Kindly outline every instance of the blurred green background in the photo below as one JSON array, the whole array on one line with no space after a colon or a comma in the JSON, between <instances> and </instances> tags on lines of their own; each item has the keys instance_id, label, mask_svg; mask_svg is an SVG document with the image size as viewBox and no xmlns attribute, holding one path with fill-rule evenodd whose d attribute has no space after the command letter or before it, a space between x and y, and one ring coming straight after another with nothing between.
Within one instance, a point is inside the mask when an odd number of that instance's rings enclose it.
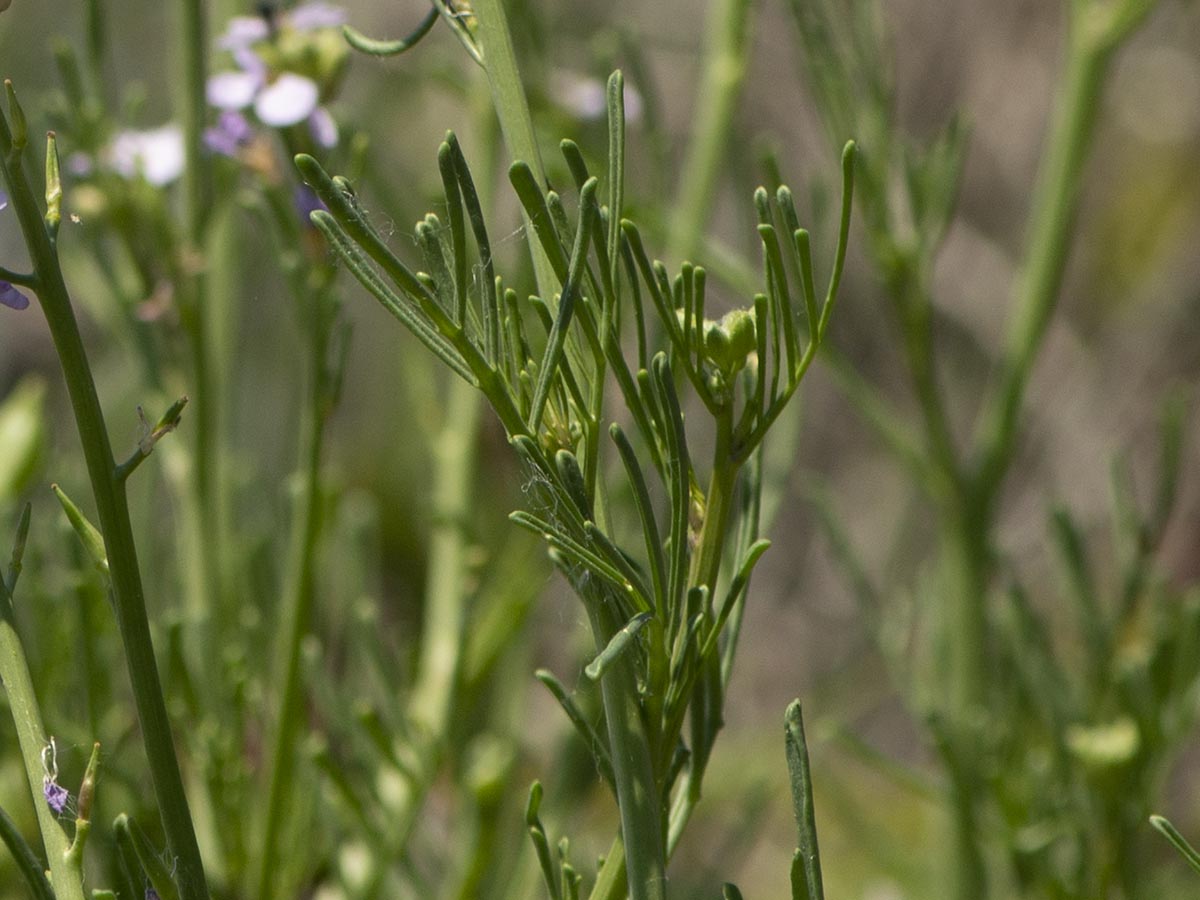
<instances>
[{"instance_id":1,"label":"blurred green background","mask_svg":"<svg viewBox=\"0 0 1200 900\"><path fill-rule=\"evenodd\" d=\"M727 710L697 821L671 869L680 889L715 897L722 880L737 881L747 896L783 897L794 838L780 736L782 710L795 695L805 699L829 894L871 900L938 896L941 813L921 792L867 763L859 743L930 773L930 754L864 634L853 597L803 496L819 479L873 572L903 596L936 537L916 509L905 481L819 367L804 387L791 479L770 535L775 542L756 577ZM1098 560L1106 554L1110 461L1128 453L1136 470L1152 471L1159 401L1172 386L1194 386L1200 363L1200 6L1167 0L1118 60L1104 102L1064 295L1029 393L1021 456L1004 493L1000 541L1038 602L1050 602L1058 574L1046 551L1046 514L1052 503L1066 504L1086 526ZM899 120L911 134L930 135L959 108L972 132L958 211L936 265L936 336L955 422L969 424L1004 322L1027 203L1062 54L1060 5L1044 0L897 0L883 4L895 58ZM705 7L689 1L518 0L509 13L529 26L517 39L547 158L559 137L572 137L596 157L603 152L603 126L573 108L572 92L620 64L644 101L628 150L632 214L647 213L652 253L665 253L667 222L652 220L662 196L672 196L695 101ZM347 278L353 348L328 454L337 487L368 497L380 510L379 567L365 576L377 584L395 647L418 620L428 471L410 436L431 396L423 351ZM484 83L449 31L439 27L415 52L386 61L354 56L334 111L347 131L356 126L370 137L367 203L396 223L396 245L430 204L437 182L435 148L447 128L458 130L470 157ZM294 456L297 329L270 260L271 244L246 221L235 232L244 249L232 299L234 405L229 413L235 477L241 481L235 520L248 552L272 553ZM762 3L754 16L754 49L710 228L713 237L757 267L751 191L763 178L762 151L772 147L796 193L831 184L837 171L799 73L794 25L783 3ZM85 494L76 440L49 340L36 305L23 315L0 309L0 399L33 375L45 386L47 452L20 497L0 497L0 511L11 520L17 499L32 498L41 535L56 533L51 480ZM177 73L171 3L108 2L113 61L110 96L128 102L130 126L152 127L170 119ZM527 689L511 710L523 736L521 778L537 776L564 723L530 674L537 665L566 671L583 627L582 609L543 563L533 582L545 584L522 667L508 673ZM862 373L913 415L891 320L875 278L855 243L832 339ZM0 74L15 81L33 124L57 80L46 49L55 34L82 45L79 2L16 0L0 18ZM117 449L137 441L137 387L121 350L89 314L90 265L79 258L70 269ZM1160 555L1161 568L1180 586L1200 578L1200 482L1196 478L1198 418L1189 418L1181 499ZM489 428L479 530L501 529L522 488L496 427ZM146 478L138 500L148 584L170 583L169 544L154 528L173 512ZM423 3L347 1L350 22L372 36L395 37L417 22ZM1164 787L1164 807L1185 833L1200 834L1195 747ZM83 664L66 621L38 640L39 688L54 697L56 672ZM50 576L27 622L53 622L69 579ZM501 187L497 216L510 222L499 251L513 257L523 241L513 200ZM18 269L24 252L12 218L0 219L0 260ZM0 797L23 797L15 755L4 752ZM228 2L212 4L214 35L229 14L251 11ZM26 568L57 565L50 538ZM63 226L64 253L69 254L84 221ZM738 298L716 284L713 303L731 305ZM10 723L2 721L4 748L13 740Z\"/></svg>"}]
</instances>

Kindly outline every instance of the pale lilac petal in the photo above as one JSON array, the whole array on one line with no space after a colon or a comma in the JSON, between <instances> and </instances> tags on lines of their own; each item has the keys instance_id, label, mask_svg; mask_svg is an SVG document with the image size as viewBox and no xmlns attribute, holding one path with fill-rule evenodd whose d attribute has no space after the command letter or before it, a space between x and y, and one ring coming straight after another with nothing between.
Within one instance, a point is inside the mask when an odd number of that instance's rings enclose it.
<instances>
[{"instance_id":1,"label":"pale lilac petal","mask_svg":"<svg viewBox=\"0 0 1200 900\"><path fill-rule=\"evenodd\" d=\"M250 106L263 81L262 77L255 73L240 71L214 73L207 81L206 90L207 101L211 106L224 110L239 110Z\"/></svg>"},{"instance_id":2,"label":"pale lilac petal","mask_svg":"<svg viewBox=\"0 0 1200 900\"><path fill-rule=\"evenodd\" d=\"M575 73L561 72L555 75L553 92L561 105L581 119L592 120L602 117L605 113L607 105L605 87L598 79L581 76Z\"/></svg>"},{"instance_id":3,"label":"pale lilac petal","mask_svg":"<svg viewBox=\"0 0 1200 900\"><path fill-rule=\"evenodd\" d=\"M260 16L237 16L230 20L224 33L218 38L217 43L218 48L225 50L247 47L255 43L266 40L270 35L270 29L267 20Z\"/></svg>"},{"instance_id":4,"label":"pale lilac petal","mask_svg":"<svg viewBox=\"0 0 1200 900\"><path fill-rule=\"evenodd\" d=\"M324 2L309 2L296 7L288 13L287 22L294 29L298 31L309 31L324 28L338 28L347 21L346 11L341 8Z\"/></svg>"},{"instance_id":5,"label":"pale lilac petal","mask_svg":"<svg viewBox=\"0 0 1200 900\"><path fill-rule=\"evenodd\" d=\"M625 118L628 123L632 123L640 121L643 113L644 105L642 96L636 87L628 83L624 85L623 95Z\"/></svg>"},{"instance_id":6,"label":"pale lilac petal","mask_svg":"<svg viewBox=\"0 0 1200 900\"><path fill-rule=\"evenodd\" d=\"M113 170L127 178L132 178L140 174L151 184L160 187L170 183L182 174L185 163L185 154L182 130L176 125L169 124L156 129L145 131L128 131L119 133L113 141L109 149L109 164Z\"/></svg>"},{"instance_id":7,"label":"pale lilac petal","mask_svg":"<svg viewBox=\"0 0 1200 900\"><path fill-rule=\"evenodd\" d=\"M339 130L336 122L325 107L317 107L308 120L310 132L315 142L320 146L326 149L330 149L337 145L339 137Z\"/></svg>"},{"instance_id":8,"label":"pale lilac petal","mask_svg":"<svg viewBox=\"0 0 1200 900\"><path fill-rule=\"evenodd\" d=\"M211 150L219 154L231 157L236 156L239 149L249 143L254 135L253 125L240 113L233 110L223 110L218 118L217 125L206 130L204 134L205 145Z\"/></svg>"},{"instance_id":9,"label":"pale lilac petal","mask_svg":"<svg viewBox=\"0 0 1200 900\"><path fill-rule=\"evenodd\" d=\"M552 92L555 98L563 107L583 120L599 120L607 114L607 88L601 80L567 71L559 71L553 75ZM626 82L623 93L626 122L636 122L641 118L643 107L642 97L635 87Z\"/></svg>"},{"instance_id":10,"label":"pale lilac petal","mask_svg":"<svg viewBox=\"0 0 1200 900\"><path fill-rule=\"evenodd\" d=\"M231 54L238 68L257 77L260 85L266 81L268 73L268 67L266 63L252 47L238 47L232 49Z\"/></svg>"},{"instance_id":11,"label":"pale lilac petal","mask_svg":"<svg viewBox=\"0 0 1200 900\"><path fill-rule=\"evenodd\" d=\"M29 299L8 282L4 281L0 281L0 306L6 307L16 310L21 310L29 307Z\"/></svg>"},{"instance_id":12,"label":"pale lilac petal","mask_svg":"<svg viewBox=\"0 0 1200 900\"><path fill-rule=\"evenodd\" d=\"M307 185L298 184L294 190L293 198L295 207L302 221L306 225L310 223L310 214L315 211L326 209L325 205Z\"/></svg>"},{"instance_id":13,"label":"pale lilac petal","mask_svg":"<svg viewBox=\"0 0 1200 900\"><path fill-rule=\"evenodd\" d=\"M65 165L69 173L77 177L82 178L89 176L94 172L94 163L92 157L86 153L78 151L68 155Z\"/></svg>"},{"instance_id":14,"label":"pale lilac petal","mask_svg":"<svg viewBox=\"0 0 1200 900\"><path fill-rule=\"evenodd\" d=\"M69 792L64 788L51 780L44 781L44 796L48 806L55 814L62 815L70 798Z\"/></svg>"},{"instance_id":15,"label":"pale lilac petal","mask_svg":"<svg viewBox=\"0 0 1200 900\"><path fill-rule=\"evenodd\" d=\"M291 73L284 73L260 92L254 102L254 109L257 116L263 124L273 127L286 127L303 121L309 117L317 107L319 91L315 82L308 78Z\"/></svg>"},{"instance_id":16,"label":"pale lilac petal","mask_svg":"<svg viewBox=\"0 0 1200 900\"><path fill-rule=\"evenodd\" d=\"M8 196L6 192L0 190L0 211L7 207L8 203Z\"/></svg>"}]
</instances>

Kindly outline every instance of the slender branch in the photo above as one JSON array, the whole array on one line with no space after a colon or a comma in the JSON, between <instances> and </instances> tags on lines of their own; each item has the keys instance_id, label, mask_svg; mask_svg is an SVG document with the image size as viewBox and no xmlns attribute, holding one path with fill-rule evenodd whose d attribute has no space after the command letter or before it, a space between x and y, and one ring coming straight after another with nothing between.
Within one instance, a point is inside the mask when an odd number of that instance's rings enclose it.
<instances>
[{"instance_id":1,"label":"slender branch","mask_svg":"<svg viewBox=\"0 0 1200 900\"><path fill-rule=\"evenodd\" d=\"M208 894L201 858L177 760L148 622L143 590L124 487L118 478L109 438L84 346L58 260L27 174L21 169L21 147L15 147L7 118L0 113L0 169L8 186L40 286L39 299L63 370L93 492L111 570L114 605L149 764L149 770L170 852L177 860L177 877L183 900L207 900ZM6 83L11 100L11 83Z\"/></svg>"},{"instance_id":2,"label":"slender branch","mask_svg":"<svg viewBox=\"0 0 1200 900\"><path fill-rule=\"evenodd\" d=\"M474 10L479 23L479 40L483 47L484 65L505 142L513 159L526 162L532 169L544 191L546 183L542 161L507 21L501 0L475 0ZM540 296L548 303L552 303L559 283L549 259L540 242L532 238L533 230L527 214L523 211L526 230L531 236L529 242Z\"/></svg>"},{"instance_id":3,"label":"slender branch","mask_svg":"<svg viewBox=\"0 0 1200 900\"><path fill-rule=\"evenodd\" d=\"M688 257L696 251L714 201L722 163L732 132L731 124L737 108L737 100L745 78L750 41L750 17L753 0L715 0L710 5L705 44L700 69L703 74L697 85L695 125L682 166L678 190L677 214L672 222L670 248L667 259L673 261Z\"/></svg>"}]
</instances>

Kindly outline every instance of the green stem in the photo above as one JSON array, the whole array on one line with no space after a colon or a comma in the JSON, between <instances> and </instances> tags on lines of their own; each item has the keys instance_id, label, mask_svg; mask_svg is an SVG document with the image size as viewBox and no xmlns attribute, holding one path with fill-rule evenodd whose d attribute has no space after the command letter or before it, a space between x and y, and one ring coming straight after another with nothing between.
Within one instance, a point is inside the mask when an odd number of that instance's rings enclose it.
<instances>
[{"instance_id":1,"label":"green stem","mask_svg":"<svg viewBox=\"0 0 1200 900\"><path fill-rule=\"evenodd\" d=\"M659 900L665 896L665 862L661 824L652 757L638 702L636 676L629 658L614 664L600 683L612 751L622 831L628 852L627 877L629 895L636 900ZM545 182L540 154L501 0L478 0L474 3L489 83L505 141L513 157L528 162L544 189ZM579 591L587 607L598 649L603 649L621 625L611 621L607 599L590 589ZM529 240L540 294L549 302L557 292L559 282L540 242ZM506 426L512 435L525 432L522 422L515 431L506 421ZM620 880L609 877L608 881L620 887ZM526 227L532 235L531 225L526 218Z\"/></svg>"},{"instance_id":2,"label":"green stem","mask_svg":"<svg viewBox=\"0 0 1200 900\"><path fill-rule=\"evenodd\" d=\"M84 900L81 874L68 860L67 856L70 845L64 832L42 794L44 772L41 753L48 740L46 734L23 647L16 631L11 599L5 587L0 583L0 678L3 682L11 711L41 833L49 864L51 879L57 890L49 896L62 900ZM35 862L35 873L41 877L40 865ZM39 896L36 883L30 885ZM17 857L19 862L28 863L23 857Z\"/></svg>"},{"instance_id":3,"label":"green stem","mask_svg":"<svg viewBox=\"0 0 1200 900\"><path fill-rule=\"evenodd\" d=\"M0 838L8 848L18 869L27 883L34 900L57 900L46 877L43 866L30 847L24 840L12 819L0 807Z\"/></svg>"},{"instance_id":4,"label":"green stem","mask_svg":"<svg viewBox=\"0 0 1200 900\"><path fill-rule=\"evenodd\" d=\"M439 743L446 735L462 652L470 563L467 557L470 543L469 526L476 444L482 407L475 388L459 379L450 379L445 407L445 420L440 434L432 443L434 459L433 511L435 524L431 533L424 623L418 672L411 702L412 719L423 728L427 737Z\"/></svg>"},{"instance_id":5,"label":"green stem","mask_svg":"<svg viewBox=\"0 0 1200 900\"><path fill-rule=\"evenodd\" d=\"M450 378L443 427L431 443L434 461L432 498L434 525L430 540L429 565L425 588L426 608L418 673L410 704L412 719L420 728L418 751L421 761L413 768L418 777L408 787L402 803L391 813L392 826L384 843L390 857L403 848L437 771L446 746L460 674L469 587L470 515L482 405L475 388L460 379ZM377 897L391 859L376 858L361 897Z\"/></svg>"},{"instance_id":6,"label":"green stem","mask_svg":"<svg viewBox=\"0 0 1200 900\"><path fill-rule=\"evenodd\" d=\"M1059 297L1069 255L1083 169L1095 130L1100 96L1114 48L1106 43L1084 40L1079 22L1074 22L1068 41L1066 70L1032 200L1025 261L1017 284L1014 309L1008 326L998 385L988 399L980 445L979 491L984 495L995 493L1008 468L1013 453L1020 410L1027 382Z\"/></svg>"},{"instance_id":7,"label":"green stem","mask_svg":"<svg viewBox=\"0 0 1200 900\"><path fill-rule=\"evenodd\" d=\"M933 303L928 276L922 261L915 254L898 263L889 289L897 301L902 319L905 356L922 417L927 444L934 471L939 473L934 486L953 492L960 482L960 463L947 418L945 404L938 381L932 326Z\"/></svg>"},{"instance_id":8,"label":"green stem","mask_svg":"<svg viewBox=\"0 0 1200 900\"><path fill-rule=\"evenodd\" d=\"M181 318L187 336L192 363L191 408L189 414L193 421L192 487L195 513L192 614L198 621L214 615L222 570L222 539L219 526L220 443L219 410L223 393L220 362L212 340L226 310L211 306L220 299L209 290L206 253L212 206L212 176L210 156L203 144L207 113L206 95L208 40L204 0L182 0L180 11L181 108L186 164L183 174L187 244L179 283Z\"/></svg>"},{"instance_id":9,"label":"green stem","mask_svg":"<svg viewBox=\"0 0 1200 900\"><path fill-rule=\"evenodd\" d=\"M327 396L323 368L328 343L323 329L314 321L310 394L305 416L302 462L304 472L302 506L297 522L289 571L293 573L293 583L287 593L285 638L282 647L280 710L270 760L270 776L255 897L267 900L280 895L278 864L279 841L283 838L284 817L296 780L296 740L305 706L302 679L302 641L309 631L315 592L316 558L321 525L321 500L320 467L327 413Z\"/></svg>"},{"instance_id":10,"label":"green stem","mask_svg":"<svg viewBox=\"0 0 1200 900\"><path fill-rule=\"evenodd\" d=\"M544 192L546 185L543 163L525 93L502 0L475 0L474 9L479 25L479 40L483 48L484 63L494 104L506 145L514 161L525 161L531 168ZM532 255L539 295L550 304L558 291L559 281L540 241L533 238L533 229L527 213L522 213Z\"/></svg>"},{"instance_id":11,"label":"green stem","mask_svg":"<svg viewBox=\"0 0 1200 900\"><path fill-rule=\"evenodd\" d=\"M717 181L722 173L722 163L732 135L731 125L745 78L750 41L750 17L753 0L715 0L710 7L704 50L700 65L701 76L696 97L693 134L682 166L678 190L677 213L672 222L670 248L667 260L680 260L696 252L713 206Z\"/></svg>"},{"instance_id":12,"label":"green stem","mask_svg":"<svg viewBox=\"0 0 1200 900\"><path fill-rule=\"evenodd\" d=\"M117 477L114 457L83 343L51 238L43 222L39 206L20 159L21 148L14 148L7 118L0 114L0 166L22 228L39 286L37 292L62 368L80 438L109 561L114 604L147 756L152 784L158 800L163 827L172 856L177 860L177 877L183 900L208 900L203 867L176 755L153 647L124 486Z\"/></svg>"},{"instance_id":13,"label":"green stem","mask_svg":"<svg viewBox=\"0 0 1200 900\"><path fill-rule=\"evenodd\" d=\"M733 509L734 490L740 466L732 457L732 417L727 409L718 416L713 469L706 501L705 516L697 549L692 558L688 586L707 586L711 592L715 589ZM677 793L668 818L664 857L669 860L699 800L699 783L693 783L690 772ZM617 842L607 856L589 900L616 900L624 896L624 886L613 876L626 865L625 848L634 844L628 831L623 845ZM663 734L659 751L664 753L669 746L673 752L679 728L671 727ZM609 729L615 755L618 748ZM707 749L694 747L707 758ZM719 659L714 657L712 663L719 666Z\"/></svg>"},{"instance_id":14,"label":"green stem","mask_svg":"<svg viewBox=\"0 0 1200 900\"><path fill-rule=\"evenodd\" d=\"M986 600L991 564L987 543L991 519L990 510L976 507L965 499L957 508L948 513L943 532L946 536L942 554L945 582L943 587L945 640L949 668L948 707L953 722L963 726L982 712L988 685L987 621Z\"/></svg>"},{"instance_id":15,"label":"green stem","mask_svg":"<svg viewBox=\"0 0 1200 900\"><path fill-rule=\"evenodd\" d=\"M633 900L664 900L666 893L665 871L666 859L662 822L653 758L640 708L634 654L624 654L607 669L600 683L612 761L625 854L607 857L598 882L607 885L609 899L628 896ZM614 600L601 589L578 585L588 614L597 650L603 650L622 624L613 620ZM624 863L627 878L623 884L609 872L610 866L620 867Z\"/></svg>"},{"instance_id":16,"label":"green stem","mask_svg":"<svg viewBox=\"0 0 1200 900\"><path fill-rule=\"evenodd\" d=\"M180 31L180 50L183 72L182 116L184 124L186 165L184 173L188 234L196 249L201 247L211 209L212 192L210 162L203 143L207 112L206 98L208 43L204 0L182 0L182 21Z\"/></svg>"},{"instance_id":17,"label":"green stem","mask_svg":"<svg viewBox=\"0 0 1200 900\"><path fill-rule=\"evenodd\" d=\"M953 528L945 556L947 584L945 620L950 682L953 686L948 740L955 744L947 761L955 771L956 865L955 897L973 900L986 892L985 871L978 833L979 782L968 749L978 747L972 724L987 700L986 597L992 569L987 543L991 529L995 497L1014 457L1021 408L1028 381L1060 296L1071 246L1084 167L1095 132L1101 94L1113 54L1122 39L1132 32L1136 20L1106 20L1101 10L1084 1L1071 4L1066 67L1032 201L1027 246L1004 345L997 386L986 399L977 446L978 469L958 483L951 519Z\"/></svg>"}]
</instances>

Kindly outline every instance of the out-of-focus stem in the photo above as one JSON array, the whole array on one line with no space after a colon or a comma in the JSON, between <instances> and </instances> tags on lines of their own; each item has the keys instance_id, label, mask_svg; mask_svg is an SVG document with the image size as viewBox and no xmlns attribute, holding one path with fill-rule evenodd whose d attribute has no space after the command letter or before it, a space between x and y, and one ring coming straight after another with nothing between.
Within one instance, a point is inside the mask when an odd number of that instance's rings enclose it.
<instances>
[{"instance_id":1,"label":"out-of-focus stem","mask_svg":"<svg viewBox=\"0 0 1200 900\"><path fill-rule=\"evenodd\" d=\"M693 131L682 167L667 259L674 263L696 252L715 199L715 190L725 152L728 148L732 121L747 68L752 0L715 0L710 6L704 52L700 63L702 75L697 89Z\"/></svg>"},{"instance_id":2,"label":"out-of-focus stem","mask_svg":"<svg viewBox=\"0 0 1200 900\"><path fill-rule=\"evenodd\" d=\"M296 742L304 707L301 644L309 631L315 593L316 557L321 527L321 494L320 471L327 413L327 386L323 367L328 351L327 329L316 323L319 313L313 310L310 388L303 429L304 439L302 452L303 482L300 511L289 557L290 588L285 593L285 621L280 676L279 714L270 759L270 778L262 832L262 848L259 858L256 896L262 900L279 897L278 870L279 841L282 837L284 815L294 786L297 753ZM322 298L312 298L318 305Z\"/></svg>"},{"instance_id":3,"label":"out-of-focus stem","mask_svg":"<svg viewBox=\"0 0 1200 900\"><path fill-rule=\"evenodd\" d=\"M1069 38L1065 77L1051 124L1048 141L1032 201L1026 251L1007 332L998 386L991 396L983 421L977 491L988 495L996 490L1011 461L1019 414L1028 378L1058 301L1069 253L1083 168L1094 133L1099 101L1112 52L1110 47L1089 45L1075 32Z\"/></svg>"},{"instance_id":4,"label":"out-of-focus stem","mask_svg":"<svg viewBox=\"0 0 1200 900\"><path fill-rule=\"evenodd\" d=\"M429 570L425 588L425 614L418 671L410 708L413 719L435 742L444 739L461 658L469 564L468 555L470 541L468 524L481 402L475 388L460 379L449 379L444 426L432 444L434 460L433 508L434 524L430 539Z\"/></svg>"}]
</instances>

